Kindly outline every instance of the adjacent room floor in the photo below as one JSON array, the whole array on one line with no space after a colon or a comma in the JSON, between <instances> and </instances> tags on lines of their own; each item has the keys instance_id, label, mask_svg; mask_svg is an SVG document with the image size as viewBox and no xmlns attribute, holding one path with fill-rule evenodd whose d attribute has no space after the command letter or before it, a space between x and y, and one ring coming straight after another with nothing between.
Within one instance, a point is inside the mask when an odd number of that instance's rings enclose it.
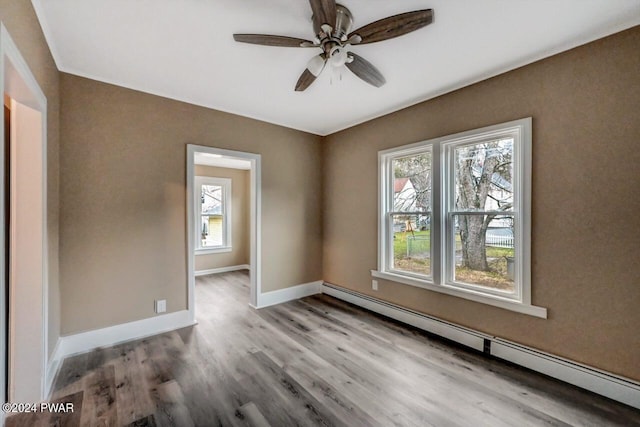
<instances>
[{"instance_id":1,"label":"adjacent room floor","mask_svg":"<svg viewBox=\"0 0 640 427\"><path fill-rule=\"evenodd\" d=\"M244 271L197 278L197 326L75 356L65 361L55 383L54 400L74 403L75 413L66 415L28 414L9 417L6 426L59 425L206 426L291 426L295 425L376 426L533 426L543 425L620 426L640 425L640 411L557 381L489 358L443 341L327 296L316 296L256 311L248 306L249 278Z\"/></svg>"}]
</instances>

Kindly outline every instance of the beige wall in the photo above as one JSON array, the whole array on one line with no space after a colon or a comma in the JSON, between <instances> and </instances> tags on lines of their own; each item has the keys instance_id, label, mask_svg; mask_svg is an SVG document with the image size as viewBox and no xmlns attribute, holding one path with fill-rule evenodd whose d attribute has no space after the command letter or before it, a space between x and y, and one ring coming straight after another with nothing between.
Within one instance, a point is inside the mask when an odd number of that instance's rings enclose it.
<instances>
[{"instance_id":1,"label":"beige wall","mask_svg":"<svg viewBox=\"0 0 640 427\"><path fill-rule=\"evenodd\" d=\"M640 26L632 29L327 137L324 146L324 280L454 322L638 380L640 374L640 196ZM534 304L549 308L549 318L545 320L405 285L382 281L378 292L372 291L370 270L377 268L377 151L409 143L529 116L533 118L532 299Z\"/></svg>"},{"instance_id":2,"label":"beige wall","mask_svg":"<svg viewBox=\"0 0 640 427\"><path fill-rule=\"evenodd\" d=\"M250 194L250 171L199 165L195 165L195 175L224 178L228 178L232 180L231 203L232 221L231 225L232 231L232 248L231 252L195 255L195 272L223 267L243 265L248 265L250 261L250 206L249 202Z\"/></svg>"},{"instance_id":3,"label":"beige wall","mask_svg":"<svg viewBox=\"0 0 640 427\"><path fill-rule=\"evenodd\" d=\"M639 64L640 30L635 28L325 138L320 158L321 138L272 125L58 73L29 0L0 0L0 16L48 99L48 146L49 320L49 351L61 332L68 334L153 316L153 298L167 297L170 311L186 308L185 144L194 143L263 154L263 286L265 291L322 279L531 346L640 380L639 336L640 307L640 220L639 125L640 97ZM534 117L533 236L533 303L549 308L549 319L543 320L407 286L381 281L379 293L371 292L369 269L376 269L376 152L381 149L528 116ZM60 221L61 268L58 282L58 225ZM64 93L59 122L59 93ZM60 321L60 293L64 298ZM62 143L59 152L59 123Z\"/></svg>"},{"instance_id":4,"label":"beige wall","mask_svg":"<svg viewBox=\"0 0 640 427\"><path fill-rule=\"evenodd\" d=\"M49 286L49 322L48 350L50 355L60 334L60 296L58 264L59 158L59 74L43 35L34 10L29 0L0 0L0 19L7 29L35 77L47 100L47 178L48 248Z\"/></svg>"},{"instance_id":5,"label":"beige wall","mask_svg":"<svg viewBox=\"0 0 640 427\"><path fill-rule=\"evenodd\" d=\"M153 299L166 298L168 312L186 309L187 288L186 257L186 145L190 143L262 154L262 289L268 291L322 279L320 137L249 119L61 73L61 162L60 269L63 300L62 335L104 327L153 316Z\"/></svg>"}]
</instances>

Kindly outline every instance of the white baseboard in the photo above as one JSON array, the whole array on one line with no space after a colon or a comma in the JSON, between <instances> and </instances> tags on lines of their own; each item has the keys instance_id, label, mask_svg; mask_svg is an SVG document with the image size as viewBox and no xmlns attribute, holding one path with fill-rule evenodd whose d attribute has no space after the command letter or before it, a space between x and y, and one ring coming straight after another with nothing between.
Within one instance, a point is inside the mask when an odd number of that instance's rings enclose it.
<instances>
[{"instance_id":1,"label":"white baseboard","mask_svg":"<svg viewBox=\"0 0 640 427\"><path fill-rule=\"evenodd\" d=\"M101 347L111 346L123 342L158 334L193 325L187 310L174 312L149 318L108 327L67 336L61 337L61 341L62 353L64 357L89 351Z\"/></svg>"},{"instance_id":2,"label":"white baseboard","mask_svg":"<svg viewBox=\"0 0 640 427\"><path fill-rule=\"evenodd\" d=\"M230 266L204 270L195 271L194 274L196 277L205 275L236 271L241 270L247 270L251 267L247 264L242 265Z\"/></svg>"},{"instance_id":3,"label":"white baseboard","mask_svg":"<svg viewBox=\"0 0 640 427\"><path fill-rule=\"evenodd\" d=\"M397 306L375 298L326 283L322 287L322 292L353 304L462 344L480 351L484 351L494 356L588 390L636 408L640 409L640 383L560 357L543 352L493 336L488 335ZM484 340L490 340L488 352L484 347Z\"/></svg>"},{"instance_id":4,"label":"white baseboard","mask_svg":"<svg viewBox=\"0 0 640 427\"><path fill-rule=\"evenodd\" d=\"M262 308L286 302L316 294L322 293L323 283L322 281L316 281L274 291L263 293L258 295L258 303L256 308Z\"/></svg>"},{"instance_id":5,"label":"white baseboard","mask_svg":"<svg viewBox=\"0 0 640 427\"><path fill-rule=\"evenodd\" d=\"M62 351L61 338L57 339L56 344L48 362L45 375L45 384L44 397L46 398L50 395L56 374L57 374L64 358L64 355L62 355Z\"/></svg>"},{"instance_id":6,"label":"white baseboard","mask_svg":"<svg viewBox=\"0 0 640 427\"><path fill-rule=\"evenodd\" d=\"M46 375L47 392L48 396L55 377L61 366L64 358L93 350L100 347L108 347L124 342L142 338L190 326L196 324L191 320L188 309L170 313L149 318L67 336L60 337L50 360Z\"/></svg>"}]
</instances>

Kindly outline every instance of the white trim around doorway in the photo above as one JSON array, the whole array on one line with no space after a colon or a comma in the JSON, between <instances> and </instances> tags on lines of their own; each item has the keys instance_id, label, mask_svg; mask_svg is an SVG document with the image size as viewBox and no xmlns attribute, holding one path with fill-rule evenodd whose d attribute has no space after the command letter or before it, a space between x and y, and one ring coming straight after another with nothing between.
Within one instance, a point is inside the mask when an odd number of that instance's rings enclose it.
<instances>
[{"instance_id":1,"label":"white trim around doorway","mask_svg":"<svg viewBox=\"0 0 640 427\"><path fill-rule=\"evenodd\" d=\"M188 280L188 310L191 322L195 322L195 242L194 205L195 157L195 153L206 153L211 155L243 160L251 162L250 175L250 292L250 299L249 304L253 307L260 307L261 285L261 155L257 154L198 145L187 144L187 187L186 191L187 197L186 203L187 209L187 252L188 266L187 270Z\"/></svg>"},{"instance_id":2,"label":"white trim around doorway","mask_svg":"<svg viewBox=\"0 0 640 427\"><path fill-rule=\"evenodd\" d=\"M41 129L41 149L42 197L42 241L41 245L42 255L42 287L41 291L42 333L41 377L39 395L42 400L46 395L46 385L45 381L49 364L48 339L48 255L47 204L47 100L36 79L3 23L0 26L0 90L3 96L7 95L15 101L40 113ZM5 337L8 331L3 314L0 323L0 354L0 380L1 386L0 396L5 402L8 396L4 396L4 384L10 373L4 371L5 361L9 350L5 344ZM10 302L5 300L3 288L0 293L0 313L5 313ZM5 278L6 267L3 255L0 260L0 277ZM0 155L0 176L4 177L4 148ZM5 225L6 220L4 210L0 209L0 222ZM0 229L0 241L5 241L4 225ZM4 200L4 184L0 188L0 200ZM0 134L4 135L4 121L0 126ZM33 349L22 349L22 351L33 351ZM26 307L27 310L35 307Z\"/></svg>"}]
</instances>

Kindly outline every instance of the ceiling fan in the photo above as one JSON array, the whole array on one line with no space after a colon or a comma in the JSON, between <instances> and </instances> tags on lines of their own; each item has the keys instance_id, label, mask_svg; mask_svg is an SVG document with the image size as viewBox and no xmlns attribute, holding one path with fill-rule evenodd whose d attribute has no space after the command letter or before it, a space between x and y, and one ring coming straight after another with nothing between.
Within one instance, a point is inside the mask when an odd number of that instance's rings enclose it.
<instances>
[{"instance_id":1,"label":"ceiling fan","mask_svg":"<svg viewBox=\"0 0 640 427\"><path fill-rule=\"evenodd\" d=\"M234 34L234 41L268 46L289 47L319 48L323 51L309 61L306 68L298 80L295 87L295 91L303 91L309 87L321 73L327 64L337 68L344 65L359 78L376 87L380 87L386 83L385 79L378 69L369 62L349 49L350 46L378 42L400 36L424 27L433 21L433 10L429 9L413 11L392 16L379 20L352 31L353 17L350 11L344 5L336 4L335 0L309 0L313 14L312 18L315 41L285 36L256 34Z\"/></svg>"}]
</instances>

